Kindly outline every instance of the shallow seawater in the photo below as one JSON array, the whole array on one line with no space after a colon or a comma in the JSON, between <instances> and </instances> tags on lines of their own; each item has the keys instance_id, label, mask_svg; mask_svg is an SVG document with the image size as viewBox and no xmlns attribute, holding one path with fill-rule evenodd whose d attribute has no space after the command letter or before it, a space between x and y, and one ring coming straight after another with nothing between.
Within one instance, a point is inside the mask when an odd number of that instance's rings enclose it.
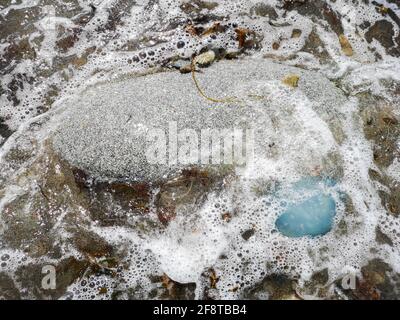
<instances>
[{"instance_id":1,"label":"shallow seawater","mask_svg":"<svg viewBox=\"0 0 400 320\"><path fill-rule=\"evenodd\" d=\"M318 187L318 181L314 178L306 177L295 183L291 191L291 192L306 193L312 193L306 199L293 203L289 203L284 211L275 222L275 224L279 232L288 237L298 237L309 236L313 237L325 234L331 230L336 212L336 206L335 199L329 194L324 193L324 190ZM333 182L328 180L329 181L322 181L322 185L330 184Z\"/></svg>"},{"instance_id":2,"label":"shallow seawater","mask_svg":"<svg viewBox=\"0 0 400 320\"><path fill-rule=\"evenodd\" d=\"M400 24L400 8L396 1L300 1L184 0L36 1L0 1L0 299L274 299L398 299L400 286ZM253 138L254 154L242 163L224 158L218 164L193 161L204 154L187 148L188 140L202 148L203 137L216 137L217 130L229 130L231 139ZM56 268L56 289L43 288L43 266ZM162 143L149 162L147 145L149 136ZM342 278L356 276L358 286L352 291L342 287ZM203 53L202 60L191 75L191 59Z\"/></svg>"}]
</instances>

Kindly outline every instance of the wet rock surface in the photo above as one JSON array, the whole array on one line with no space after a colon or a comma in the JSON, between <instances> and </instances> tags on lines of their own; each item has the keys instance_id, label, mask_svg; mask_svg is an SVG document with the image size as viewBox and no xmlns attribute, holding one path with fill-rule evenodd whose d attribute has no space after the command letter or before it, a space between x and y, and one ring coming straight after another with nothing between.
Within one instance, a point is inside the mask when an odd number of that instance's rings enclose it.
<instances>
[{"instance_id":1,"label":"wet rock surface","mask_svg":"<svg viewBox=\"0 0 400 320\"><path fill-rule=\"evenodd\" d=\"M303 45L302 51L310 53L318 57L322 64L323 63L328 63L329 61L330 56L325 47L324 43L323 43L315 30L313 30L309 35L305 42L304 47Z\"/></svg>"},{"instance_id":2,"label":"wet rock surface","mask_svg":"<svg viewBox=\"0 0 400 320\"><path fill-rule=\"evenodd\" d=\"M246 299L255 299L262 300L266 299L275 300L289 300L298 299L296 295L295 289L295 281L284 275L275 274L273 275L267 276L257 285L246 293L243 298Z\"/></svg>"},{"instance_id":3,"label":"wet rock surface","mask_svg":"<svg viewBox=\"0 0 400 320\"><path fill-rule=\"evenodd\" d=\"M377 103L372 100L369 108L367 108L363 111L364 131L366 138L373 142L374 156L374 160L377 165L381 167L388 167L393 161L393 160L399 156L397 143L400 136L400 126L398 118L393 112L390 105L386 105L381 103Z\"/></svg>"},{"instance_id":4,"label":"wet rock surface","mask_svg":"<svg viewBox=\"0 0 400 320\"><path fill-rule=\"evenodd\" d=\"M361 277L357 278L356 289L352 291L350 289L344 292L349 295L350 298L361 300L391 300L395 298L399 283L399 275L393 272L392 268L382 260L378 259L373 259L361 269Z\"/></svg>"},{"instance_id":5,"label":"wet rock surface","mask_svg":"<svg viewBox=\"0 0 400 320\"><path fill-rule=\"evenodd\" d=\"M278 15L276 11L273 6L271 6L262 2L260 2L256 4L250 9L250 14L252 14L263 17L268 17L272 20L274 20L278 18Z\"/></svg>"},{"instance_id":6,"label":"wet rock surface","mask_svg":"<svg viewBox=\"0 0 400 320\"><path fill-rule=\"evenodd\" d=\"M0 298L2 300L18 300L21 298L19 290L16 287L12 278L10 277L5 273L0 273L0 293L1 291Z\"/></svg>"},{"instance_id":7,"label":"wet rock surface","mask_svg":"<svg viewBox=\"0 0 400 320\"><path fill-rule=\"evenodd\" d=\"M69 285L70 285L82 276L88 266L88 263L84 261L79 261L71 257L60 261L57 265L55 269L58 275L58 282L56 290L47 289L43 289L42 284L43 275L42 271L42 267L49 264L30 264L25 266L21 266L15 273L17 283L24 288L29 288L28 292L25 291L25 295L21 298L28 299L57 299L64 295Z\"/></svg>"},{"instance_id":8,"label":"wet rock surface","mask_svg":"<svg viewBox=\"0 0 400 320\"><path fill-rule=\"evenodd\" d=\"M392 23L386 20L380 20L373 25L369 28L365 35L367 41L370 43L375 39L377 41L386 49L388 53L395 56L399 56L400 54L399 44L394 42L394 28Z\"/></svg>"},{"instance_id":9,"label":"wet rock surface","mask_svg":"<svg viewBox=\"0 0 400 320\"><path fill-rule=\"evenodd\" d=\"M5 125L3 119L0 119L0 146L4 144L6 140L13 132L9 129L7 125Z\"/></svg>"},{"instance_id":10,"label":"wet rock surface","mask_svg":"<svg viewBox=\"0 0 400 320\"><path fill-rule=\"evenodd\" d=\"M388 213L397 216L399 215L400 201L399 196L399 185L397 180L393 179L385 173L385 169L391 165L395 161L399 158L399 152L398 143L400 136L400 127L398 117L394 112L396 110L392 106L378 101L374 103L374 100L370 100L367 105L362 114L364 125L364 131L366 138L371 141L373 150L373 159L375 163L382 171L378 171L373 169L369 169L369 175L371 179L377 182L385 188L378 187L378 191L382 204L386 209Z\"/></svg>"},{"instance_id":11,"label":"wet rock surface","mask_svg":"<svg viewBox=\"0 0 400 320\"><path fill-rule=\"evenodd\" d=\"M150 165L146 153L151 146L151 142L145 142L152 129L171 134L175 131L189 128L195 130L200 138L202 128L216 128L223 129L236 126L244 130L255 126L258 150L267 143L263 141L262 123L268 121L262 109L268 108L268 98L264 99L266 106L260 106L258 101L252 101L231 79L243 79L249 86L256 85L257 81L273 81L281 79L287 74L294 73L300 74L302 79L298 87L315 104L315 111L329 121L329 112L341 101L346 102L345 97L325 79L317 74L308 73L300 69L287 68L264 60L249 60L242 63L228 62L221 62L207 69L207 78L202 80L205 90L215 97L223 93L227 97L239 94L238 103L221 103L218 107L208 104L206 100L198 94L189 77L169 72L137 78L114 84L106 88L99 87L90 90L79 97L79 107L71 113L55 137L55 147L67 161L85 171L101 176L118 179L132 177L140 181L157 181L174 172L190 166L177 163L168 164L171 156L164 149L160 165ZM167 91L155 91L151 89L161 83L168 83ZM317 82L329 88L323 95L317 93ZM269 89L255 89L258 95L267 97ZM200 162L197 153L193 162ZM258 70L268 70L268 73L255 72Z\"/></svg>"}]
</instances>

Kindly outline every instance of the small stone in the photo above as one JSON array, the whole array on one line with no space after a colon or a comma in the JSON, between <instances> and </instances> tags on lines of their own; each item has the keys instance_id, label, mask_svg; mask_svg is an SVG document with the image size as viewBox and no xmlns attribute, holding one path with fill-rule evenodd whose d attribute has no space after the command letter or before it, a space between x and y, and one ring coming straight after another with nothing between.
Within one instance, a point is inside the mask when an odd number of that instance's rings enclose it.
<instances>
[{"instance_id":1,"label":"small stone","mask_svg":"<svg viewBox=\"0 0 400 320\"><path fill-rule=\"evenodd\" d=\"M185 65L181 67L180 66L179 72L183 74L191 73L192 71L192 65L190 64L186 64L188 65Z\"/></svg>"},{"instance_id":2,"label":"small stone","mask_svg":"<svg viewBox=\"0 0 400 320\"><path fill-rule=\"evenodd\" d=\"M176 59L178 60L174 60L168 63L168 67L176 69L180 70L179 69L188 65L189 64L190 66L190 61L186 59Z\"/></svg>"},{"instance_id":3,"label":"small stone","mask_svg":"<svg viewBox=\"0 0 400 320\"><path fill-rule=\"evenodd\" d=\"M224 57L224 58L228 60L237 59L238 57L241 53L240 51L227 51Z\"/></svg>"},{"instance_id":4,"label":"small stone","mask_svg":"<svg viewBox=\"0 0 400 320\"><path fill-rule=\"evenodd\" d=\"M377 10L380 13L385 16L386 15L388 14L389 10L389 8L384 6L385 5L380 5Z\"/></svg>"},{"instance_id":5,"label":"small stone","mask_svg":"<svg viewBox=\"0 0 400 320\"><path fill-rule=\"evenodd\" d=\"M79 68L83 66L87 63L87 58L83 56L82 57L78 57L72 61L72 64L77 68Z\"/></svg>"},{"instance_id":6,"label":"small stone","mask_svg":"<svg viewBox=\"0 0 400 320\"><path fill-rule=\"evenodd\" d=\"M242 233L242 238L247 241L247 240L255 234L255 230L253 229L249 229Z\"/></svg>"},{"instance_id":7,"label":"small stone","mask_svg":"<svg viewBox=\"0 0 400 320\"><path fill-rule=\"evenodd\" d=\"M101 287L99 290L99 294L102 295L104 295L108 293L108 291L107 287Z\"/></svg>"},{"instance_id":8,"label":"small stone","mask_svg":"<svg viewBox=\"0 0 400 320\"><path fill-rule=\"evenodd\" d=\"M291 74L287 76L281 81L285 84L289 86L295 88L293 87L298 87L298 82L300 78L300 76L293 74Z\"/></svg>"},{"instance_id":9,"label":"small stone","mask_svg":"<svg viewBox=\"0 0 400 320\"><path fill-rule=\"evenodd\" d=\"M353 50L351 45L348 39L345 35L341 34L340 36L339 34L339 40L342 50L343 53L347 56L352 56L353 54Z\"/></svg>"},{"instance_id":10,"label":"small stone","mask_svg":"<svg viewBox=\"0 0 400 320\"><path fill-rule=\"evenodd\" d=\"M214 51L210 50L206 52L199 55L195 58L195 62L198 66L203 67L209 66L215 59L216 56Z\"/></svg>"},{"instance_id":11,"label":"small stone","mask_svg":"<svg viewBox=\"0 0 400 320\"><path fill-rule=\"evenodd\" d=\"M230 222L232 218L231 214L228 212L224 213L222 216L222 220L226 222Z\"/></svg>"},{"instance_id":12,"label":"small stone","mask_svg":"<svg viewBox=\"0 0 400 320\"><path fill-rule=\"evenodd\" d=\"M293 29L292 33L291 38L299 38L301 36L302 32L300 29Z\"/></svg>"}]
</instances>

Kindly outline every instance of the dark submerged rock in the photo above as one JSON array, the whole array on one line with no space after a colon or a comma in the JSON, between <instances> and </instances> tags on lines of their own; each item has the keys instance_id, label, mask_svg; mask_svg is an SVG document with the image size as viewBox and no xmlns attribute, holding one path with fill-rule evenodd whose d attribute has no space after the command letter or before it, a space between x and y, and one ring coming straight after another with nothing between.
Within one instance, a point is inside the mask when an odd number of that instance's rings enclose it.
<instances>
[{"instance_id":1,"label":"dark submerged rock","mask_svg":"<svg viewBox=\"0 0 400 320\"><path fill-rule=\"evenodd\" d=\"M246 290L242 298L245 299L259 300L260 299L279 300L292 299L296 297L296 293L294 288L296 281L292 279L285 275L279 274L273 274L265 277L261 282L257 284L253 287Z\"/></svg>"}]
</instances>

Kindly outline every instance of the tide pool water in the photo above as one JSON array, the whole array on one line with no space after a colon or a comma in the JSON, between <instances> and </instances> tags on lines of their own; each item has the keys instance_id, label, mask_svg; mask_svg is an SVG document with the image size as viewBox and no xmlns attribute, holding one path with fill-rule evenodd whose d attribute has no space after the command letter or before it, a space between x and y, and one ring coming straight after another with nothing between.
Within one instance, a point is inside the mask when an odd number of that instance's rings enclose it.
<instances>
[{"instance_id":1,"label":"tide pool water","mask_svg":"<svg viewBox=\"0 0 400 320\"><path fill-rule=\"evenodd\" d=\"M286 204L284 211L276 220L275 225L280 233L288 237L294 238L308 236L314 237L323 235L327 233L332 229L336 212L336 203L332 193L338 192L332 188L338 183L333 179L328 177L324 178L316 176L311 177L304 177L293 184L289 191L297 200L285 202Z\"/></svg>"},{"instance_id":2,"label":"tide pool water","mask_svg":"<svg viewBox=\"0 0 400 320\"><path fill-rule=\"evenodd\" d=\"M281 233L289 237L316 236L323 235L330 231L332 227L333 221L336 211L336 205L334 200L331 195L327 195L319 194L321 195L314 196L300 203L290 205L280 217L276 220L276 226Z\"/></svg>"},{"instance_id":3,"label":"tide pool water","mask_svg":"<svg viewBox=\"0 0 400 320\"><path fill-rule=\"evenodd\" d=\"M307 177L300 180L293 185L291 192L300 195L306 193L313 194L302 200L288 203L286 208L282 214L277 219L275 224L280 233L288 237L296 238L297 237L309 236L313 237L323 235L327 233L331 230L336 212L336 204L332 194L326 193L325 188L336 185L336 182L332 179L322 179L318 177Z\"/></svg>"}]
</instances>

